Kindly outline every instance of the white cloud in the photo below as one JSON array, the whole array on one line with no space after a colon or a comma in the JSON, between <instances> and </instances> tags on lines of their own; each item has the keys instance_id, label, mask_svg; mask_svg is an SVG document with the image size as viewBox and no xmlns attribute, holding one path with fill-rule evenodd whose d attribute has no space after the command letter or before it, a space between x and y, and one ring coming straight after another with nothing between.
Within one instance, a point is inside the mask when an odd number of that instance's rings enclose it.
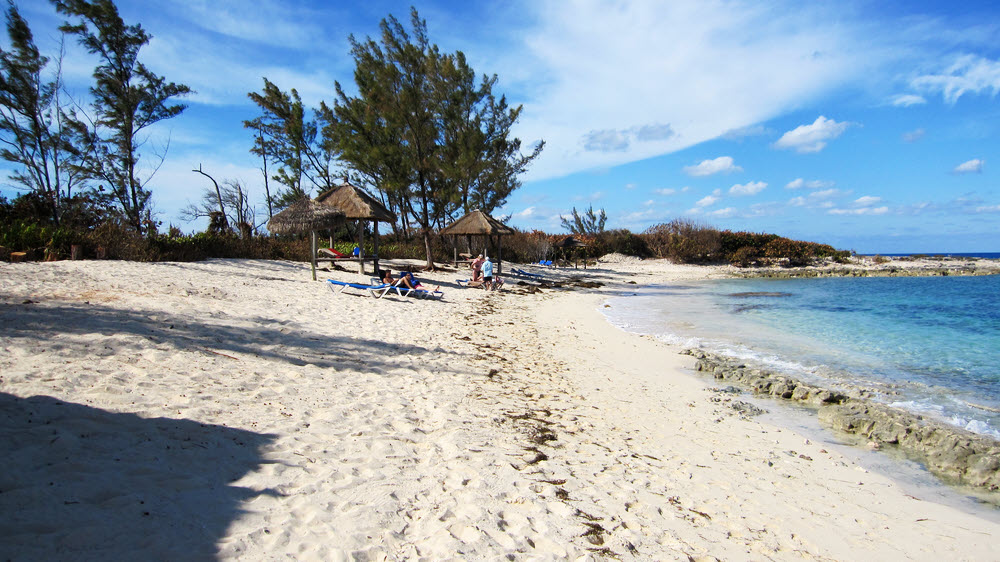
<instances>
[{"instance_id":1,"label":"white cloud","mask_svg":"<svg viewBox=\"0 0 1000 562\"><path fill-rule=\"evenodd\" d=\"M658 189L655 189L654 192L661 195L668 196L676 194L678 190L671 188L662 188Z\"/></svg>"},{"instance_id":2,"label":"white cloud","mask_svg":"<svg viewBox=\"0 0 1000 562\"><path fill-rule=\"evenodd\" d=\"M695 203L697 207L705 207L710 206L719 201L720 197L709 195L699 200Z\"/></svg>"},{"instance_id":3,"label":"white cloud","mask_svg":"<svg viewBox=\"0 0 1000 562\"><path fill-rule=\"evenodd\" d=\"M716 210L709 213L710 216L721 218L728 218L733 216L737 214L737 209L732 207L727 207L722 209Z\"/></svg>"},{"instance_id":4,"label":"white cloud","mask_svg":"<svg viewBox=\"0 0 1000 562\"><path fill-rule=\"evenodd\" d=\"M919 95L907 94L902 94L893 97L891 104L898 107L909 107L915 105L926 104L926 99Z\"/></svg>"},{"instance_id":5,"label":"white cloud","mask_svg":"<svg viewBox=\"0 0 1000 562\"><path fill-rule=\"evenodd\" d=\"M641 204L645 207L650 207L656 204L654 200L648 200L646 201Z\"/></svg>"},{"instance_id":6,"label":"white cloud","mask_svg":"<svg viewBox=\"0 0 1000 562\"><path fill-rule=\"evenodd\" d=\"M811 189L819 189L832 187L835 183L831 181L815 180L805 180L802 178L797 178L786 184L785 188L792 190L804 188Z\"/></svg>"},{"instance_id":7,"label":"white cloud","mask_svg":"<svg viewBox=\"0 0 1000 562\"><path fill-rule=\"evenodd\" d=\"M800 126L785 133L774 145L779 148L793 149L800 153L813 153L821 151L826 146L827 141L837 138L851 125L847 122L837 122L820 115L812 124Z\"/></svg>"},{"instance_id":8,"label":"white cloud","mask_svg":"<svg viewBox=\"0 0 1000 562\"><path fill-rule=\"evenodd\" d=\"M525 219L530 218L535 216L535 212L536 208L534 206L530 206L517 213L514 213L513 216L518 218Z\"/></svg>"},{"instance_id":9,"label":"white cloud","mask_svg":"<svg viewBox=\"0 0 1000 562\"><path fill-rule=\"evenodd\" d=\"M861 206L870 206L881 201L881 197L869 196L864 196L859 198L854 201L855 204Z\"/></svg>"},{"instance_id":10,"label":"white cloud","mask_svg":"<svg viewBox=\"0 0 1000 562\"><path fill-rule=\"evenodd\" d=\"M836 215L883 215L889 213L889 208L885 206L875 208L867 207L852 209L830 209L827 214Z\"/></svg>"},{"instance_id":11,"label":"white cloud","mask_svg":"<svg viewBox=\"0 0 1000 562\"><path fill-rule=\"evenodd\" d=\"M582 136L584 150L600 152L625 151L636 141L643 142L664 141L670 139L675 134L670 124L646 124L648 125L637 126L622 130L614 129L592 130Z\"/></svg>"},{"instance_id":12,"label":"white cloud","mask_svg":"<svg viewBox=\"0 0 1000 562\"><path fill-rule=\"evenodd\" d=\"M810 198L817 199L822 199L829 198L841 195L843 193L839 190L835 189L826 189L828 190L817 191L810 194Z\"/></svg>"},{"instance_id":13,"label":"white cloud","mask_svg":"<svg viewBox=\"0 0 1000 562\"><path fill-rule=\"evenodd\" d=\"M980 159L972 159L956 166L952 172L959 174L976 173L981 173L984 165L984 161Z\"/></svg>"},{"instance_id":14,"label":"white cloud","mask_svg":"<svg viewBox=\"0 0 1000 562\"><path fill-rule=\"evenodd\" d=\"M831 19L829 9L806 4L790 11L777 4L704 2L697 0L618 2L611 0L571 0L520 3L521 21L531 22L527 28L515 29L484 70L498 73L505 82L508 99L525 106L514 133L529 143L544 138L548 146L529 171L527 181L561 176L577 171L613 166L679 150L723 135L757 133L763 130L754 127L837 88L864 78L896 53L873 46L863 51L855 48L868 33L869 23L837 8L837 17Z\"/></svg>"},{"instance_id":15,"label":"white cloud","mask_svg":"<svg viewBox=\"0 0 1000 562\"><path fill-rule=\"evenodd\" d=\"M976 208L976 212L981 213L1000 213L1000 205L994 205L992 206L980 206Z\"/></svg>"},{"instance_id":16,"label":"white cloud","mask_svg":"<svg viewBox=\"0 0 1000 562\"><path fill-rule=\"evenodd\" d=\"M686 174L697 177L707 176L722 173L731 173L743 171L741 167L734 164L733 158L728 156L723 156L710 160L704 160L696 165L690 166L686 166L682 169Z\"/></svg>"},{"instance_id":17,"label":"white cloud","mask_svg":"<svg viewBox=\"0 0 1000 562\"><path fill-rule=\"evenodd\" d=\"M752 126L743 127L727 131L721 135L722 139L740 141L746 138L754 136L761 136L771 134L771 130L762 125L750 125Z\"/></svg>"},{"instance_id":18,"label":"white cloud","mask_svg":"<svg viewBox=\"0 0 1000 562\"><path fill-rule=\"evenodd\" d=\"M1000 61L994 61L975 55L962 55L955 62L941 73L925 75L915 78L911 83L916 87L932 92L940 92L947 103L955 104L962 95L967 93L978 94L985 91L989 91L995 96L1000 90Z\"/></svg>"},{"instance_id":19,"label":"white cloud","mask_svg":"<svg viewBox=\"0 0 1000 562\"><path fill-rule=\"evenodd\" d=\"M764 190L769 185L765 182L758 181L756 182L749 182L745 184L735 184L729 189L729 193L733 195L754 195Z\"/></svg>"},{"instance_id":20,"label":"white cloud","mask_svg":"<svg viewBox=\"0 0 1000 562\"><path fill-rule=\"evenodd\" d=\"M903 132L902 139L903 141L912 143L917 141L921 139L925 136L926 132L923 128L918 128L918 129L904 133Z\"/></svg>"}]
</instances>

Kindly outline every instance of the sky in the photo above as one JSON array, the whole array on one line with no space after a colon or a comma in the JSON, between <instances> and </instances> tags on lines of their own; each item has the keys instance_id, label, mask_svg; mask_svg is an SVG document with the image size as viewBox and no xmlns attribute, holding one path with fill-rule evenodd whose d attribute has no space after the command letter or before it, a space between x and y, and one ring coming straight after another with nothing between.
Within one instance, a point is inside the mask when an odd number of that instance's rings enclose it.
<instances>
[{"instance_id":1,"label":"sky","mask_svg":"<svg viewBox=\"0 0 1000 562\"><path fill-rule=\"evenodd\" d=\"M199 166L219 180L241 180L265 209L259 160L249 153L253 137L241 124L259 114L246 93L262 90L264 76L286 91L295 88L309 107L333 102L335 81L353 92L353 65L347 37L377 37L379 22L390 13L408 25L411 3L427 22L430 40L446 52L463 51L477 73L499 76L495 89L524 110L514 131L526 150L543 139L547 146L497 216L510 215L510 225L562 233L560 217L591 208L607 212L607 227L639 231L680 218L721 229L773 233L863 253L1000 252L1000 103L1000 7L989 1L641 1L561 0L365 2L318 0L117 0L125 23L140 23L153 38L139 58L161 77L192 87L185 113L150 130L144 150L167 155L150 183L158 219L190 233L206 225L180 219L180 209L200 199L210 180L191 171ZM44 0L17 0L44 54L58 54L60 15ZM95 61L70 38L62 67L69 91L84 101Z\"/></svg>"}]
</instances>

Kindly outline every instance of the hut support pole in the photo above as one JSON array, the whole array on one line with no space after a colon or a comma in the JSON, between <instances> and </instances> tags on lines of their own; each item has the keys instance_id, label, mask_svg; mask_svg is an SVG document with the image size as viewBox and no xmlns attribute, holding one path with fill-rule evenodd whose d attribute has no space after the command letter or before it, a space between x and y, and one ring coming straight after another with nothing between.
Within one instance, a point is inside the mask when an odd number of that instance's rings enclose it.
<instances>
[{"instance_id":1,"label":"hut support pole","mask_svg":"<svg viewBox=\"0 0 1000 562\"><path fill-rule=\"evenodd\" d=\"M317 238L315 230L311 230L311 266L312 278L315 282L317 280L316 275L316 269L317 261L316 257L317 251Z\"/></svg>"},{"instance_id":2,"label":"hut support pole","mask_svg":"<svg viewBox=\"0 0 1000 562\"><path fill-rule=\"evenodd\" d=\"M383 277L380 275L379 262L379 243L378 220L376 219L373 223L374 248L375 256L373 264L374 264L374 275L378 277Z\"/></svg>"},{"instance_id":3,"label":"hut support pole","mask_svg":"<svg viewBox=\"0 0 1000 562\"><path fill-rule=\"evenodd\" d=\"M502 273L502 237L498 235L497 238L497 247L498 251L497 264L497 272L498 274Z\"/></svg>"},{"instance_id":4,"label":"hut support pole","mask_svg":"<svg viewBox=\"0 0 1000 562\"><path fill-rule=\"evenodd\" d=\"M364 232L365 228L363 222L359 220L357 224L359 232L359 274L364 274L364 259L365 255L364 250Z\"/></svg>"}]
</instances>

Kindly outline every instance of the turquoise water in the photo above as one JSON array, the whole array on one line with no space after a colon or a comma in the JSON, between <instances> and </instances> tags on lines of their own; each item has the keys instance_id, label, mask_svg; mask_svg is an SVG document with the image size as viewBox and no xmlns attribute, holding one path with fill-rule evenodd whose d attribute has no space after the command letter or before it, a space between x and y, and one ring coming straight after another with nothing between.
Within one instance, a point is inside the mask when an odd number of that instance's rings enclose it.
<instances>
[{"instance_id":1,"label":"turquoise water","mask_svg":"<svg viewBox=\"0 0 1000 562\"><path fill-rule=\"evenodd\" d=\"M876 390L881 401L918 412L976 432L1000 438L1000 276L963 277L841 278L781 280L729 280L645 287L632 294L610 299L604 313L613 324L633 332L654 335L671 343L701 347L745 360L759 361L772 368L824 386L844 388L858 384Z\"/></svg>"}]
</instances>

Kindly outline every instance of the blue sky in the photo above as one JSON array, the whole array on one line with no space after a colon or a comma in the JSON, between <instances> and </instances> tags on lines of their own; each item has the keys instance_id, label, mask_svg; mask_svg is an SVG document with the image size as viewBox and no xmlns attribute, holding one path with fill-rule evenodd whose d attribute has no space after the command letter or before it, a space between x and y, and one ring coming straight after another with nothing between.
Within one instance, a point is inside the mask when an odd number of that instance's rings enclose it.
<instances>
[{"instance_id":1,"label":"blue sky","mask_svg":"<svg viewBox=\"0 0 1000 562\"><path fill-rule=\"evenodd\" d=\"M775 233L865 253L999 251L1000 203L1000 104L1000 9L988 2L789 2L725 1L618 2L572 1L489 2L414 1L428 25L431 40L446 51L462 50L479 73L499 74L499 89L524 110L516 132L527 146L543 138L548 146L502 211L515 226L560 233L560 215L590 206L607 211L609 227L639 231L680 216L720 228ZM125 22L140 23L154 38L140 56L155 72L194 88L187 112L152 132L147 147L169 146L166 160L150 184L160 219L190 232L205 226L181 221L178 210L199 199L209 180L190 171L200 165L218 179L239 179L262 199L262 180L243 121L257 114L246 93L260 90L265 76L285 90L296 88L310 107L334 100L334 80L350 88L353 68L346 36L377 35L379 21L390 13L407 23L410 3L309 0L118 0ZM22 0L19 4L45 53L55 53L60 18L46 1ZM94 63L76 44L69 44L63 67L70 88L83 98Z\"/></svg>"}]
</instances>

